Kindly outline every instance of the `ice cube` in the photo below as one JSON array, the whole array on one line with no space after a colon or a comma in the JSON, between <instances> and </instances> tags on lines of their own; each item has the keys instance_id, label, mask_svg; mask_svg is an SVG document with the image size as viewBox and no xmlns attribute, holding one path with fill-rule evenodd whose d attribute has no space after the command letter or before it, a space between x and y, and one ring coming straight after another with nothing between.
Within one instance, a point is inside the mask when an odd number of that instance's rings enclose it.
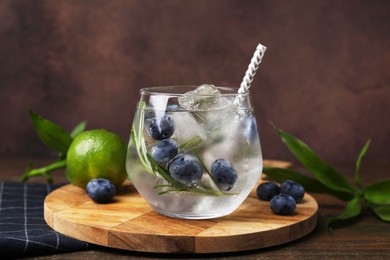
<instances>
[{"instance_id":1,"label":"ice cube","mask_svg":"<svg viewBox=\"0 0 390 260\"><path fill-rule=\"evenodd\" d=\"M197 95L201 94L206 95L217 95L221 93L218 89L218 88L211 84L203 84L199 86L193 91L188 92L189 94L193 94Z\"/></svg>"},{"instance_id":2,"label":"ice cube","mask_svg":"<svg viewBox=\"0 0 390 260\"><path fill-rule=\"evenodd\" d=\"M172 113L172 118L175 123L175 132L172 138L179 140L186 141L190 140L195 137L199 137L201 140L205 140L207 137L205 133L204 129L197 121L191 113L186 111L179 111L181 112L176 112Z\"/></svg>"},{"instance_id":3,"label":"ice cube","mask_svg":"<svg viewBox=\"0 0 390 260\"><path fill-rule=\"evenodd\" d=\"M181 107L185 109L192 110L206 110L216 106L215 105L219 103L220 96L221 92L213 85L203 84L198 87L194 90L185 93L184 96L179 98L178 101Z\"/></svg>"}]
</instances>

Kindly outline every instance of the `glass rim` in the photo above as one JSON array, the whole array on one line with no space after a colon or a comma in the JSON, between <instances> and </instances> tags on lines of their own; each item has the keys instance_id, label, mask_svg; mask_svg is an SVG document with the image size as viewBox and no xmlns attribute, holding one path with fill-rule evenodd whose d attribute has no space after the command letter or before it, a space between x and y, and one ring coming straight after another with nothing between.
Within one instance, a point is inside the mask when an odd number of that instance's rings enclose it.
<instances>
[{"instance_id":1,"label":"glass rim","mask_svg":"<svg viewBox=\"0 0 390 260\"><path fill-rule=\"evenodd\" d=\"M186 92L193 90L194 90L201 85L168 85L166 86L156 86L141 88L139 92L142 95L153 95L174 96L182 96L186 94ZM238 88L234 87L229 87L215 86L217 89L221 91L221 93L217 95L219 96L226 97L233 96L237 96L238 94ZM216 94L197 94L197 96L210 97L216 96ZM248 91L247 93L243 93L240 95L247 95L251 92ZM177 92L180 91L181 89L181 92ZM176 92L173 91L176 90Z\"/></svg>"}]
</instances>

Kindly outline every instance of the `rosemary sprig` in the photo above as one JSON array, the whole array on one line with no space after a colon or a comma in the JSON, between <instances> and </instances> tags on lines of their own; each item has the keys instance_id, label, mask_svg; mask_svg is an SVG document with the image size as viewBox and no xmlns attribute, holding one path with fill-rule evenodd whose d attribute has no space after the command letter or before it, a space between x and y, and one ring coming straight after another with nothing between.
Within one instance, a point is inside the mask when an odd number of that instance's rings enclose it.
<instances>
[{"instance_id":1,"label":"rosemary sprig","mask_svg":"<svg viewBox=\"0 0 390 260\"><path fill-rule=\"evenodd\" d=\"M155 189L168 188L158 193L161 195L166 194L172 192L186 192L216 196L228 195L231 196L237 195L237 193L227 193L220 190L216 190L200 186L193 186L189 187L184 185L172 178L168 170L162 167L162 166L155 162L153 158L147 150L146 143L143 134L144 123L146 104L144 101L141 101L138 109L139 111L137 115L139 120L134 120L138 122L138 127L133 123L131 135L131 139L135 147L140 161L143 166L148 173L153 175L166 181L168 184L159 184L154 187ZM180 150L186 151L194 148L199 146L202 140L199 136L195 136L192 138L188 140L190 141L184 143L180 146ZM205 171L211 176L211 174L207 169L196 151L197 157Z\"/></svg>"},{"instance_id":2,"label":"rosemary sprig","mask_svg":"<svg viewBox=\"0 0 390 260\"><path fill-rule=\"evenodd\" d=\"M190 139L182 143L178 146L178 149L181 151L186 151L194 149L199 147L201 144L203 140L202 139L199 135L197 135L190 138Z\"/></svg>"},{"instance_id":3,"label":"rosemary sprig","mask_svg":"<svg viewBox=\"0 0 390 260\"><path fill-rule=\"evenodd\" d=\"M186 191L184 192L202 193L204 194L217 196L222 195L235 195L233 194L224 193L222 192L213 190L204 188L205 187L193 186L189 187L184 185L172 178L167 170L155 162L152 157L148 152L147 156L149 160L155 171L155 175L157 176L161 176L164 180L168 182L169 184L156 185L155 188L168 187L172 189L168 191L169 192L181 192ZM167 193L167 190L159 193L160 195L163 194Z\"/></svg>"},{"instance_id":4,"label":"rosemary sprig","mask_svg":"<svg viewBox=\"0 0 390 260\"><path fill-rule=\"evenodd\" d=\"M147 172L151 174L155 175L152 167L146 155L147 151L144 138L143 135L144 121L146 104L143 100L139 104L139 111L137 116L139 117L138 124L138 132L136 131L136 127L134 122L133 122L131 134L131 139L137 151L138 156L141 163L144 167Z\"/></svg>"}]
</instances>

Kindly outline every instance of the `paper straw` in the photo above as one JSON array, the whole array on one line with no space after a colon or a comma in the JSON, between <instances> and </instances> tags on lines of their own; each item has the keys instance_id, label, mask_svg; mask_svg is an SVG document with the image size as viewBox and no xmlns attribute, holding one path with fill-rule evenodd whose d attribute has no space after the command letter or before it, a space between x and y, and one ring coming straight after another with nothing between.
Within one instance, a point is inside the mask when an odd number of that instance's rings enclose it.
<instances>
[{"instance_id":1,"label":"paper straw","mask_svg":"<svg viewBox=\"0 0 390 260\"><path fill-rule=\"evenodd\" d=\"M248 93L250 87L255 75L258 68L261 62L263 57L266 50L266 47L259 43L254 53L245 75L238 91L238 94L233 103L237 106L240 106L244 100L244 95L241 95Z\"/></svg>"}]
</instances>

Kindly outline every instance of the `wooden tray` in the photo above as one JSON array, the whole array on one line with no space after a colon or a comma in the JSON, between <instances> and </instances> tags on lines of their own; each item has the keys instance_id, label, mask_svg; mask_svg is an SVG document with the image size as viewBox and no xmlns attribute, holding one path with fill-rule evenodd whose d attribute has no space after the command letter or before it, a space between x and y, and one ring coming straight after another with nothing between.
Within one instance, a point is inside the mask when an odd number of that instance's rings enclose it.
<instances>
[{"instance_id":1,"label":"wooden tray","mask_svg":"<svg viewBox=\"0 0 390 260\"><path fill-rule=\"evenodd\" d=\"M128 250L161 253L214 253L239 251L263 248L286 243L302 237L311 232L316 225L318 205L314 198L306 194L302 203L297 204L296 213L292 216L279 216L272 213L269 207L269 202L257 200L255 189L239 208L229 216L207 220L185 220L166 217L155 212L143 199L129 181L120 194L116 196L115 202L110 204L96 204L87 196L84 190L70 184L62 187L54 191L47 196L44 203L44 216L47 223L55 230L65 235L99 245Z\"/></svg>"}]
</instances>

